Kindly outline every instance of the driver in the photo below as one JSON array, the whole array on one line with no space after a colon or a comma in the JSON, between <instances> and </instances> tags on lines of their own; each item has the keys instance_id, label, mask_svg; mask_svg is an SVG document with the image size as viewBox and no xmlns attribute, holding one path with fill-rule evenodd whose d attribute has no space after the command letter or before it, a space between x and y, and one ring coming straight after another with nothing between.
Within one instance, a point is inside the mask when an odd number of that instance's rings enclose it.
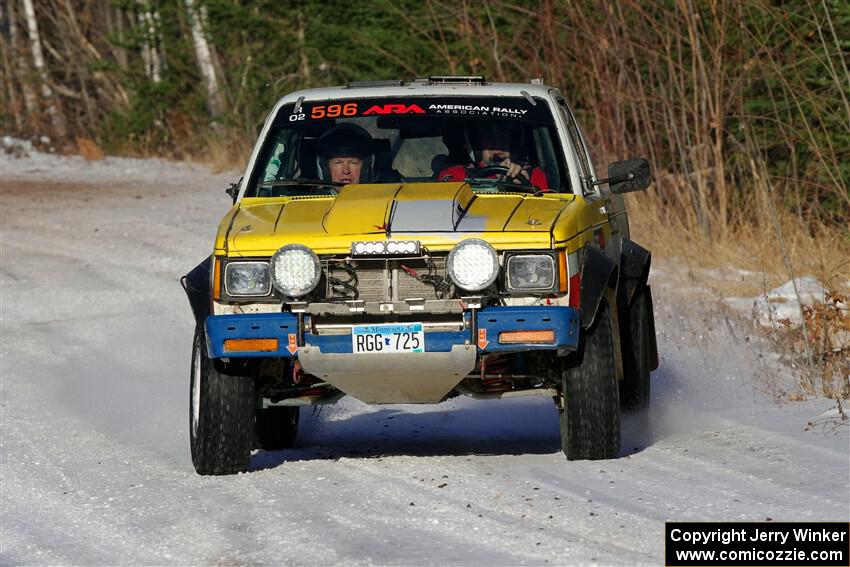
<instances>
[{"instance_id":1,"label":"driver","mask_svg":"<svg viewBox=\"0 0 850 567\"><path fill-rule=\"evenodd\" d=\"M531 185L543 191L549 191L546 175L540 167L532 167L513 153L513 145L514 133L511 125L503 122L492 122L471 126L467 138L468 145L471 146L474 162L468 165L456 165L445 168L439 173L437 179L441 181L461 181L480 170L491 167L503 167L505 172L494 172L486 177L495 178L500 176L506 181L521 185Z\"/></svg>"},{"instance_id":2,"label":"driver","mask_svg":"<svg viewBox=\"0 0 850 567\"><path fill-rule=\"evenodd\" d=\"M373 156L373 141L370 135L364 128L352 123L342 123L324 132L317 140L320 171L323 179L342 184L361 183L370 183Z\"/></svg>"}]
</instances>

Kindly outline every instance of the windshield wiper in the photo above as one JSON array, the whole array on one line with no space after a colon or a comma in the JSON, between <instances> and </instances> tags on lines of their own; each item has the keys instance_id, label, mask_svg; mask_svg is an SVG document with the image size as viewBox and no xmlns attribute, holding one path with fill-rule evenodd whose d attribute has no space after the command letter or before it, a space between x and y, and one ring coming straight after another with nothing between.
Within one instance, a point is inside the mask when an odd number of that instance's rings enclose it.
<instances>
[{"instance_id":1,"label":"windshield wiper","mask_svg":"<svg viewBox=\"0 0 850 567\"><path fill-rule=\"evenodd\" d=\"M490 188L498 189L504 192L531 193L534 196L542 196L545 192L535 186L518 184L507 181L491 178L465 178L464 181L471 184L487 186Z\"/></svg>"},{"instance_id":2,"label":"windshield wiper","mask_svg":"<svg viewBox=\"0 0 850 567\"><path fill-rule=\"evenodd\" d=\"M324 181L319 179L301 178L296 178L292 179L285 179L260 183L260 188L267 189L282 189L281 194L276 196L321 195L337 195L340 187L344 186L344 183L329 181ZM327 189L327 192L305 191L298 191L299 188L308 188Z\"/></svg>"},{"instance_id":3,"label":"windshield wiper","mask_svg":"<svg viewBox=\"0 0 850 567\"><path fill-rule=\"evenodd\" d=\"M343 186L346 184L340 182L326 181L314 178L296 178L292 179L284 179L260 183L262 187L293 186L305 186L328 187L338 188Z\"/></svg>"}]
</instances>

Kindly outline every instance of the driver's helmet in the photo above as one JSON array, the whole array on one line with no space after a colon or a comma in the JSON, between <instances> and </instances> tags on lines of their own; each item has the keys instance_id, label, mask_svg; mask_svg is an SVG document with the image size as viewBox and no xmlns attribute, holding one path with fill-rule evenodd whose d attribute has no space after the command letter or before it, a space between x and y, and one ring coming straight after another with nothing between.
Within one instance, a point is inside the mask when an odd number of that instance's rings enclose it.
<instances>
[{"instance_id":1,"label":"driver's helmet","mask_svg":"<svg viewBox=\"0 0 850 567\"><path fill-rule=\"evenodd\" d=\"M361 171L360 183L371 183L374 148L373 140L368 131L358 125L351 123L341 123L324 132L317 140L317 157L321 178L329 181L330 175L328 164L328 159L340 157L357 157L363 160L363 167Z\"/></svg>"},{"instance_id":2,"label":"driver's helmet","mask_svg":"<svg viewBox=\"0 0 850 567\"><path fill-rule=\"evenodd\" d=\"M467 129L467 142L472 151L474 163L480 163L482 159L481 149L509 151L513 157L513 161L522 161L524 157L523 131L522 127L502 120L492 120L488 121L478 121L471 123Z\"/></svg>"}]
</instances>

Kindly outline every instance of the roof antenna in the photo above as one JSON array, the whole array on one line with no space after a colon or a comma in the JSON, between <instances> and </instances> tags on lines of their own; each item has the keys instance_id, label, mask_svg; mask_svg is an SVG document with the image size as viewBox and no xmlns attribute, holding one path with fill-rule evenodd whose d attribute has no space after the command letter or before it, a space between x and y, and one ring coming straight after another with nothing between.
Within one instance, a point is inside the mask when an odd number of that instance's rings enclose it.
<instances>
[{"instance_id":1,"label":"roof antenna","mask_svg":"<svg viewBox=\"0 0 850 567\"><path fill-rule=\"evenodd\" d=\"M305 98L306 97L302 95L297 99L293 113L297 114L301 113L302 105Z\"/></svg>"}]
</instances>

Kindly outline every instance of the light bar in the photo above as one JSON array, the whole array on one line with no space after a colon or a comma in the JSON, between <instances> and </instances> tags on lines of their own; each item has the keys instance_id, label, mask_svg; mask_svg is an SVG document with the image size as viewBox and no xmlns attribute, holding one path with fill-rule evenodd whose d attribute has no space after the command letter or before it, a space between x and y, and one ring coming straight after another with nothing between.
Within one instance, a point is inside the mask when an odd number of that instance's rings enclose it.
<instances>
[{"instance_id":1,"label":"light bar","mask_svg":"<svg viewBox=\"0 0 850 567\"><path fill-rule=\"evenodd\" d=\"M554 330L533 330L529 331L517 331L501 332L499 335L499 344L518 344L522 343L526 344L530 343L537 344L551 344L555 342L555 334Z\"/></svg>"},{"instance_id":2,"label":"light bar","mask_svg":"<svg viewBox=\"0 0 850 567\"><path fill-rule=\"evenodd\" d=\"M464 84L468 85L477 84L481 85L486 84L486 79L484 76L476 75L466 76L444 75L431 75L428 79L430 84L434 85L441 84Z\"/></svg>"},{"instance_id":3,"label":"light bar","mask_svg":"<svg viewBox=\"0 0 850 567\"><path fill-rule=\"evenodd\" d=\"M274 338L260 338L256 339L224 339L224 352L247 352L251 351L274 352L278 351L278 339Z\"/></svg>"},{"instance_id":4,"label":"light bar","mask_svg":"<svg viewBox=\"0 0 850 567\"><path fill-rule=\"evenodd\" d=\"M412 241L390 240L388 241L360 241L352 243L351 252L351 256L365 256L369 257L382 256L400 256L419 255L421 247L419 241Z\"/></svg>"}]
</instances>

